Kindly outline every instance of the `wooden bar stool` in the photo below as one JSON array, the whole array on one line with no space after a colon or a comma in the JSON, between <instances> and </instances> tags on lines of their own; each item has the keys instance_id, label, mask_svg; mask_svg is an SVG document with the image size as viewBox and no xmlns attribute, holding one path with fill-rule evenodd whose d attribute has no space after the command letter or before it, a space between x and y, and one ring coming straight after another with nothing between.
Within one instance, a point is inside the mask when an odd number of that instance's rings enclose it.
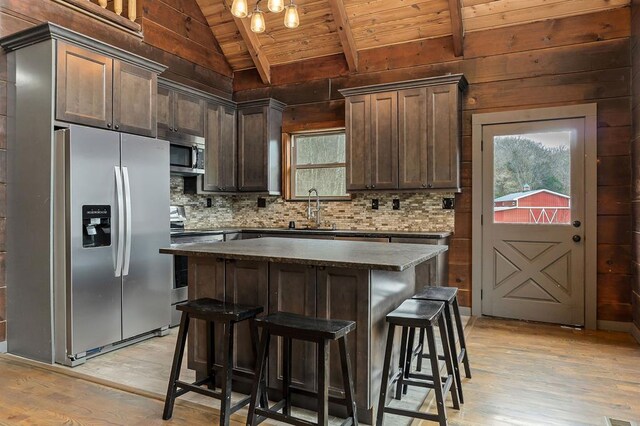
<instances>
[{"instance_id":1,"label":"wooden bar stool","mask_svg":"<svg viewBox=\"0 0 640 426\"><path fill-rule=\"evenodd\" d=\"M256 320L257 325L262 329L251 400L247 421L247 425L254 426L268 418L298 426L328 425L328 401L344 404L347 409L347 418L341 425L358 425L351 368L350 356L347 341L347 334L355 329L356 325L353 321L323 319L303 316L289 313L278 312ZM304 390L291 385L291 347L292 339L317 343L318 393ZM257 408L256 403L266 391L266 382L265 373L268 357L271 336L283 336L283 399L271 407ZM337 340L339 346L345 398L330 398L328 394L329 376L329 342ZM317 423L310 422L291 415L291 393L300 394L317 398Z\"/></svg>"},{"instance_id":2,"label":"wooden bar stool","mask_svg":"<svg viewBox=\"0 0 640 426\"><path fill-rule=\"evenodd\" d=\"M471 373L465 339L457 298L458 289L455 287L426 287L412 297L414 299L427 300L440 302L444 302L444 317L447 323L448 337L454 362L455 375L458 389L460 402L464 403L461 378L459 368L461 361L464 365L466 378L471 378ZM428 357L428 354L423 354L424 342L424 332L421 331L418 344L413 353L418 356L417 367L417 371L421 371L423 357ZM459 341L460 343L460 354L457 353L456 338L454 328L452 321L452 309ZM411 348L414 341L410 340Z\"/></svg>"},{"instance_id":3,"label":"wooden bar stool","mask_svg":"<svg viewBox=\"0 0 640 426\"><path fill-rule=\"evenodd\" d=\"M229 425L231 414L248 404L250 400L249 396L231 406L232 379L248 381L253 382L253 375L233 370L233 356L234 328L237 323L248 320L250 324L255 354L257 350L257 332L254 321L257 315L263 312L263 308L258 306L249 306L227 303L218 300L207 298L200 298L176 306L182 313L166 398L164 407L163 420L171 419L176 398L188 392L194 392L217 399L221 401L220 416L220 425ZM183 382L179 380L180 371L185 348L190 321L192 318L206 321L207 327L207 377L192 383ZM215 343L214 325L217 322L224 324L224 358L221 365L215 363ZM222 382L221 391L215 391L216 372L221 372ZM206 384L208 388L201 387Z\"/></svg>"},{"instance_id":4,"label":"wooden bar stool","mask_svg":"<svg viewBox=\"0 0 640 426\"><path fill-rule=\"evenodd\" d=\"M441 425L447 425L447 417L445 403L445 398L447 391L451 393L454 408L459 410L459 402L454 375L453 364L445 321L442 315L445 303L439 302L410 299L405 301L395 310L387 315L385 320L389 323L376 425L381 426L386 413L427 420L436 421ZM403 386L413 386L434 389L437 409L437 414L426 413L422 412L390 407L386 405L387 391L396 383L395 399L402 399ZM425 330L426 334L432 371L430 375L418 373L409 374L411 354L411 348L408 344L408 333L414 334L415 329ZM402 334L398 369L390 379L391 359L394 348L394 338L396 326L402 327ZM434 327L439 327L447 373L444 378L440 374Z\"/></svg>"}]
</instances>

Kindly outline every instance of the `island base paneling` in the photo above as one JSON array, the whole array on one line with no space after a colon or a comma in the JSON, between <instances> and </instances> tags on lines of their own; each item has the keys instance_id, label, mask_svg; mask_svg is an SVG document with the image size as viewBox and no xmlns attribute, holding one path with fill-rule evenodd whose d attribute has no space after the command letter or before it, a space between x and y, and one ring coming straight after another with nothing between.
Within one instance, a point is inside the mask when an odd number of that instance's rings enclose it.
<instances>
[{"instance_id":1,"label":"island base paneling","mask_svg":"<svg viewBox=\"0 0 640 426\"><path fill-rule=\"evenodd\" d=\"M283 311L318 317L353 320L358 328L348 336L354 379L356 401L360 420L369 424L375 416L375 408L380 389L385 341L387 332L386 315L415 293L415 266L401 272L275 263L270 262L229 260L206 257L190 256L189 261L189 298L212 297L235 303L260 305L265 308L264 314ZM312 345L302 342L293 342L293 385L313 392L316 387L315 351ZM196 370L197 377L204 377L206 366L205 338L206 328L196 320L189 337L189 368ZM282 347L279 338L272 346L268 368L270 399L280 398ZM239 327L236 340L234 369L248 371L254 361L249 332ZM330 394L339 397L343 396L338 347L332 344L330 348ZM314 410L317 400L294 394L294 404ZM221 361L222 327L216 327L215 343L216 359ZM346 416L344 407L331 404L330 411L333 415ZM245 393L250 390L246 383L234 383L234 390ZM398 352L393 362L397 364Z\"/></svg>"}]
</instances>

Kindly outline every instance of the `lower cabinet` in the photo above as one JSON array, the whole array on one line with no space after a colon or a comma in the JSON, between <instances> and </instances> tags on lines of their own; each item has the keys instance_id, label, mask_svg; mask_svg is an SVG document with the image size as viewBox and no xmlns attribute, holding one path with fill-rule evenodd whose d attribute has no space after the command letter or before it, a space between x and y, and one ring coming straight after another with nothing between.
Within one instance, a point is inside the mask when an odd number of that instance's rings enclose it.
<instances>
[{"instance_id":1,"label":"lower cabinet","mask_svg":"<svg viewBox=\"0 0 640 426\"><path fill-rule=\"evenodd\" d=\"M232 303L259 306L265 307L265 311L259 316L266 315L269 297L269 264L265 262L233 260L227 260L225 277L225 300ZM249 373L254 371L255 360L248 320L238 324L235 328L234 340L235 344L235 351L234 368Z\"/></svg>"},{"instance_id":2,"label":"lower cabinet","mask_svg":"<svg viewBox=\"0 0 640 426\"><path fill-rule=\"evenodd\" d=\"M351 363L355 392L355 399L359 406L366 406L370 398L369 391L369 327L362 327L363 324L369 324L370 306L370 271L361 269L351 269L328 267L317 267L317 318L338 319L355 321L359 326L352 332L348 334L348 347L351 359ZM329 389L330 393L344 398L342 372L337 342L331 342L330 348Z\"/></svg>"},{"instance_id":3,"label":"lower cabinet","mask_svg":"<svg viewBox=\"0 0 640 426\"><path fill-rule=\"evenodd\" d=\"M317 289L316 267L311 265L279 264L270 264L269 279L270 290L269 295L269 312L286 312L315 317L317 309L316 293ZM316 357L315 344L293 340L292 347L292 384L299 387L312 391L316 390ZM277 337L276 342L272 341L268 367L269 375L268 387L282 389L282 361L283 355L282 338Z\"/></svg>"}]
</instances>

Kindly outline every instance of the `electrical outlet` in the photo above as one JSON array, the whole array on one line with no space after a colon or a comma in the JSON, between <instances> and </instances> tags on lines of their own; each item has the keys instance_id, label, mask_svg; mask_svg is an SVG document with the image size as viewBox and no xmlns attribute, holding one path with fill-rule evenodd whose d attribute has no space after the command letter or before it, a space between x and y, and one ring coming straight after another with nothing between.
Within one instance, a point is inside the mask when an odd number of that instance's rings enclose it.
<instances>
[{"instance_id":1,"label":"electrical outlet","mask_svg":"<svg viewBox=\"0 0 640 426\"><path fill-rule=\"evenodd\" d=\"M372 199L372 209L374 210L378 210L379 208L379 200L377 199Z\"/></svg>"},{"instance_id":2,"label":"electrical outlet","mask_svg":"<svg viewBox=\"0 0 640 426\"><path fill-rule=\"evenodd\" d=\"M207 198L206 201L206 206L208 207L212 207L212 198Z\"/></svg>"},{"instance_id":3,"label":"electrical outlet","mask_svg":"<svg viewBox=\"0 0 640 426\"><path fill-rule=\"evenodd\" d=\"M394 210L399 210L400 208L400 200L398 199L393 199L392 204L393 211Z\"/></svg>"},{"instance_id":4,"label":"electrical outlet","mask_svg":"<svg viewBox=\"0 0 640 426\"><path fill-rule=\"evenodd\" d=\"M257 200L257 207L261 208L265 208L266 206L266 199L262 197L258 197Z\"/></svg>"},{"instance_id":5,"label":"electrical outlet","mask_svg":"<svg viewBox=\"0 0 640 426\"><path fill-rule=\"evenodd\" d=\"M448 197L442 199L442 208L445 209L454 209L454 198L450 198Z\"/></svg>"}]
</instances>

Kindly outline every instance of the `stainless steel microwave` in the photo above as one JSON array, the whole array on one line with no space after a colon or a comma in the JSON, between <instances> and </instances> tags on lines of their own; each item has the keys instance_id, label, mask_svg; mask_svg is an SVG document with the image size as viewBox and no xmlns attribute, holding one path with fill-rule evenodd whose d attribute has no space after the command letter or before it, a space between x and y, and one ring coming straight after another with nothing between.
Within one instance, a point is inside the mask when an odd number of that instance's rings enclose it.
<instances>
[{"instance_id":1,"label":"stainless steel microwave","mask_svg":"<svg viewBox=\"0 0 640 426\"><path fill-rule=\"evenodd\" d=\"M175 174L190 176L200 175L205 173L204 166L205 159L204 158L205 147L204 143L187 142L177 141L170 141L170 173Z\"/></svg>"}]
</instances>

